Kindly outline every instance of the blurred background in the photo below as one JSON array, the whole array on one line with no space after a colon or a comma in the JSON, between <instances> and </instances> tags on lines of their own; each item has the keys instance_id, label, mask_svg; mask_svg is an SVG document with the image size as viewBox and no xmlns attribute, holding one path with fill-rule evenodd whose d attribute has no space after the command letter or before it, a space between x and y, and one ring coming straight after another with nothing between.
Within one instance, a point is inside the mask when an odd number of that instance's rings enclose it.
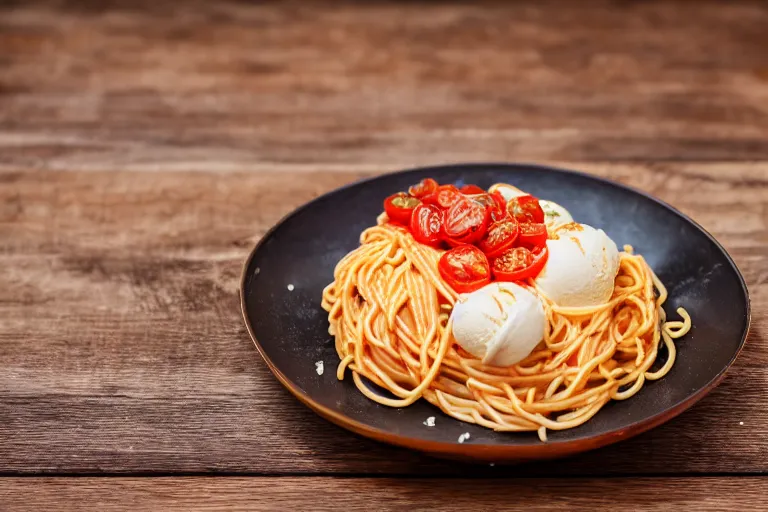
<instances>
[{"instance_id":1,"label":"blurred background","mask_svg":"<svg viewBox=\"0 0 768 512\"><path fill-rule=\"evenodd\" d=\"M494 2L247 2L182 0L175 2L138 1L134 2L4 2L0 10L2 164L55 169L159 169L246 170L262 164L362 164L395 167L460 160L678 161L751 160L766 157L767 12L761 2L534 1Z\"/></svg>"}]
</instances>

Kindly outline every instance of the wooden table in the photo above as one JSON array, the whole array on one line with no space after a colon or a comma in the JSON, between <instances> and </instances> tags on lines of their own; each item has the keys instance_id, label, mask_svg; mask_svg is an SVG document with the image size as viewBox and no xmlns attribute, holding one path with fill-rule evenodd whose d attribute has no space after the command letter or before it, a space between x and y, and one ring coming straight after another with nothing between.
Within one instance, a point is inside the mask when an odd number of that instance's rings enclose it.
<instances>
[{"instance_id":1,"label":"wooden table","mask_svg":"<svg viewBox=\"0 0 768 512\"><path fill-rule=\"evenodd\" d=\"M490 2L485 4L385 2L258 6L239 2L137 2L17 2L0 6L0 472L0 510L82 509L336 509L488 510L516 504L527 510L591 510L614 504L628 510L768 510L768 7L763 2ZM532 161L557 164L611 177L652 193L692 216L725 244L746 277L752 296L753 322L749 343L723 384L699 405L672 422L630 441L568 460L511 467L478 467L446 463L356 437L320 419L282 389L255 352L239 313L237 287L242 261L260 236L284 214L321 193L361 177L415 165L459 161Z\"/></svg>"}]
</instances>

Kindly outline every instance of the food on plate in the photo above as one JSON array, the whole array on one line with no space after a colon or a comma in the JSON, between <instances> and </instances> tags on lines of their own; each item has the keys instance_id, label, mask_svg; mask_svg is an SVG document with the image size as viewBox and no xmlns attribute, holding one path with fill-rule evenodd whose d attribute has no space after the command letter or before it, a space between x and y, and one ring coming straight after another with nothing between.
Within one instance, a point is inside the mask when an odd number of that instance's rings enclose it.
<instances>
[{"instance_id":1,"label":"food on plate","mask_svg":"<svg viewBox=\"0 0 768 512\"><path fill-rule=\"evenodd\" d=\"M453 335L458 345L485 364L500 367L513 365L523 359L540 343L544 335L546 319L543 305L536 295L524 287L511 282L494 282L458 299L453 310Z\"/></svg>"},{"instance_id":2,"label":"food on plate","mask_svg":"<svg viewBox=\"0 0 768 512\"><path fill-rule=\"evenodd\" d=\"M682 320L668 320L662 308L668 293L645 261L627 245L620 253L615 242L601 229L576 222L565 207L533 196L509 184L497 183L486 190L476 185L441 184L429 178L387 198L377 224L361 233L361 245L345 256L335 267L333 282L323 291L322 306L326 310L340 360L336 376L342 380L349 369L356 387L372 401L401 408L423 398L454 418L501 431L535 431L546 442L548 430L565 430L585 423L610 401L631 398L647 381L661 378L672 369L676 356L674 340L688 333L692 321L683 307L677 310ZM666 348L666 360L656 362L661 347ZM376 392L365 381L384 389Z\"/></svg>"},{"instance_id":3,"label":"food on plate","mask_svg":"<svg viewBox=\"0 0 768 512\"><path fill-rule=\"evenodd\" d=\"M596 306L608 302L613 292L615 280L619 269L619 253L615 243L602 230L586 225L571 223L559 227L552 231L550 237L546 242L548 253L547 265L536 277L534 282L539 291L560 306L571 307Z\"/></svg>"}]
</instances>

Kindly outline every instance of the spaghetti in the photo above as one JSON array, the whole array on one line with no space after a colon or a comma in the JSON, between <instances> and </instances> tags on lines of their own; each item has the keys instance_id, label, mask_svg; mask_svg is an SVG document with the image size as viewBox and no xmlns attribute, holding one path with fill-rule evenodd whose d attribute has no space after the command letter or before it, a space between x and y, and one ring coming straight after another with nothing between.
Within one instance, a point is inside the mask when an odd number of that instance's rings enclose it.
<instances>
[{"instance_id":1,"label":"spaghetti","mask_svg":"<svg viewBox=\"0 0 768 512\"><path fill-rule=\"evenodd\" d=\"M527 358L510 367L490 367L463 350L451 338L450 312L458 294L444 282L436 268L443 251L417 243L407 231L387 223L363 231L360 246L337 264L333 282L324 290L322 305L327 312L340 361L336 376L342 380L348 368L358 389L371 400L392 407L406 407L422 397L452 417L500 431L536 431L544 442L547 430L571 429L588 421L610 400L624 400L636 394L646 381L659 379L669 372L676 358L674 340L689 332L691 319L682 307L677 310L683 321L667 321L662 306L668 296L665 288L641 256L633 254L628 245L620 256L619 270L611 299L601 306L576 308L559 307L537 289L532 279L527 283L542 299L548 320L543 341ZM652 370L662 342L667 347L667 360L660 369ZM392 393L392 398L381 395L369 388L363 378Z\"/></svg>"}]
</instances>

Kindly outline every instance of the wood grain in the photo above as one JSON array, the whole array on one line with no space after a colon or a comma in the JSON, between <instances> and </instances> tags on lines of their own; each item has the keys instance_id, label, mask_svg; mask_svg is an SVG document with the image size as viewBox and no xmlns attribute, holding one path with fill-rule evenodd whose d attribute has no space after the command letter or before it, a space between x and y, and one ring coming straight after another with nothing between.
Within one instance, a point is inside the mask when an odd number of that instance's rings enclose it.
<instances>
[{"instance_id":1,"label":"wood grain","mask_svg":"<svg viewBox=\"0 0 768 512\"><path fill-rule=\"evenodd\" d=\"M0 480L0 497L7 512L37 511L55 502L59 510L99 511L144 510L180 511L195 510L215 511L332 510L358 509L364 502L369 509L397 511L450 511L515 509L536 512L562 507L572 512L590 512L603 509L608 504L635 512L667 511L672 509L693 510L700 512L733 511L764 511L768 506L768 481L765 477L749 478L683 478L651 479L647 478L579 479L507 479L503 481L488 479L455 479L323 478L218 478L29 478Z\"/></svg>"},{"instance_id":2,"label":"wood grain","mask_svg":"<svg viewBox=\"0 0 768 512\"><path fill-rule=\"evenodd\" d=\"M282 389L259 358L246 334L238 308L237 288L242 262L254 242L285 213L323 192L371 172L352 166L325 171L322 165L293 167L288 164L254 172L0 172L0 337L0 460L6 473L156 473L225 471L265 474L373 473L430 475L464 473L466 469L358 438L318 418ZM768 166L764 164L591 164L580 167L654 193L690 214L725 244L746 276L752 296L754 315L750 341L724 384L698 406L667 425L631 441L563 462L506 469L505 474L544 475L582 475L768 471L768 398L763 391L768 383L768 315Z\"/></svg>"},{"instance_id":3,"label":"wood grain","mask_svg":"<svg viewBox=\"0 0 768 512\"><path fill-rule=\"evenodd\" d=\"M385 162L394 167L449 161L526 160L750 161L766 158L768 126L768 8L764 2L532 2L485 2L439 4L434 2L294 3L259 4L197 1L143 2L4 2L0 8L0 161L3 168L66 169L249 169L255 163L340 163Z\"/></svg>"},{"instance_id":4,"label":"wood grain","mask_svg":"<svg viewBox=\"0 0 768 512\"><path fill-rule=\"evenodd\" d=\"M260 3L198 0L112 2L39 0L0 2L0 476L0 510L160 510L388 509L401 510L530 509L592 510L618 506L630 510L766 510L768 462L768 154L768 5L759 1L535 2L366 2ZM753 303L753 326L747 346L722 385L698 405L670 423L628 442L562 461L513 467L469 466L446 463L356 437L318 418L279 386L253 348L238 313L237 284L242 261L264 232L288 211L326 191L362 177L419 164L493 160L553 163L617 179L668 201L698 221L725 245L746 277ZM93 478L106 475L176 476L172 478ZM182 474L227 476L181 479Z\"/></svg>"}]
</instances>

